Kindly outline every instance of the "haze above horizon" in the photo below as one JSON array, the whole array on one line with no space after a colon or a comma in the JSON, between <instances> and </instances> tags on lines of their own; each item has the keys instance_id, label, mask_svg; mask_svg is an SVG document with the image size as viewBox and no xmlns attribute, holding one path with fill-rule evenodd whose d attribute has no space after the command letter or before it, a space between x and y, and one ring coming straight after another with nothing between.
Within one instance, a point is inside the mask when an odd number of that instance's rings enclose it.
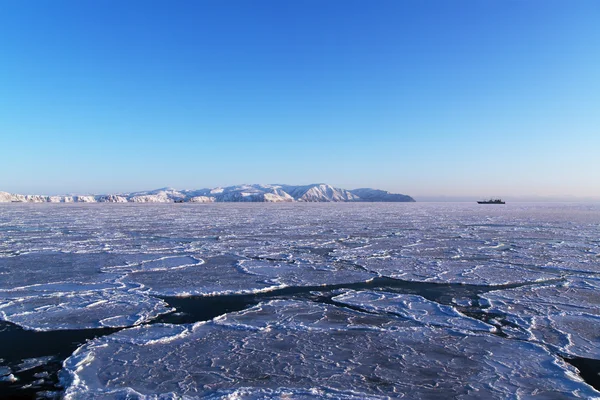
<instances>
[{"instance_id":1,"label":"haze above horizon","mask_svg":"<svg viewBox=\"0 0 600 400\"><path fill-rule=\"evenodd\" d=\"M373 187L424 199L464 198L484 196L600 199L600 67L600 2L596 1L374 1L333 0L271 1L83 1L14 2L0 0L0 191L29 194L114 193L163 187L198 188L269 182L300 184L324 182L343 188Z\"/></svg>"}]
</instances>

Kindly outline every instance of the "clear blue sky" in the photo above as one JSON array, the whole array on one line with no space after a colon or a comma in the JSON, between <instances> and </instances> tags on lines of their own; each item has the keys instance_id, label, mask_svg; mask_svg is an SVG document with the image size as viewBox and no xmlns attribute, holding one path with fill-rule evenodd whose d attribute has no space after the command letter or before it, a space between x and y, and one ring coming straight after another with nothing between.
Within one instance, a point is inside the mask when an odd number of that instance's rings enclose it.
<instances>
[{"instance_id":1,"label":"clear blue sky","mask_svg":"<svg viewBox=\"0 0 600 400\"><path fill-rule=\"evenodd\" d=\"M73 1L0 0L0 190L23 193L104 193L164 187L195 188L244 183L329 183L348 188L371 186L413 195L481 196L488 195L570 195L600 197L600 1L563 0L399 0L389 1L315 0Z\"/></svg>"}]
</instances>

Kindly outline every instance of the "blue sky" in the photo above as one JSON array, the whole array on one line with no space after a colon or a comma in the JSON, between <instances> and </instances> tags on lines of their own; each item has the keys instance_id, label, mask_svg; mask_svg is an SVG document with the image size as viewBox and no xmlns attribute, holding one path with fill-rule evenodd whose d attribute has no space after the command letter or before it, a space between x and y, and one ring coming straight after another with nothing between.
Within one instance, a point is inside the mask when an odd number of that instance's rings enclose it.
<instances>
[{"instance_id":1,"label":"blue sky","mask_svg":"<svg viewBox=\"0 0 600 400\"><path fill-rule=\"evenodd\" d=\"M417 196L600 196L600 1L505 0L427 0L363 1L341 0L265 1L200 0L192 1L12 1L0 1L0 190L23 193L102 193L150 189L160 187L195 188L244 183L329 183L348 188L371 186Z\"/></svg>"}]
</instances>

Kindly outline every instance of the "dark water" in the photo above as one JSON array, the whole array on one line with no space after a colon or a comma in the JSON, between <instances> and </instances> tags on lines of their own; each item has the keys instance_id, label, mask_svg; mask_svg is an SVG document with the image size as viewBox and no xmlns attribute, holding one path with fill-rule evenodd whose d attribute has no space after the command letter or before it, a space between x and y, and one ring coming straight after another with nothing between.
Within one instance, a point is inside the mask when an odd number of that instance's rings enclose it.
<instances>
[{"instance_id":1,"label":"dark water","mask_svg":"<svg viewBox=\"0 0 600 400\"><path fill-rule=\"evenodd\" d=\"M88 340L116 332L118 329L102 329L70 330L41 332L25 330L11 323L0 321L0 357L4 360L1 365L7 365L14 371L19 369L18 365L25 359L44 357L52 357L49 361L39 366L19 372L12 372L18 380L12 383L8 382L0 382L0 398L7 399L34 399L40 395L51 398L59 398L63 388L59 385L57 372L62 368L62 361L68 357L77 348Z\"/></svg>"},{"instance_id":2,"label":"dark water","mask_svg":"<svg viewBox=\"0 0 600 400\"><path fill-rule=\"evenodd\" d=\"M595 388L595 389L600 391L600 360L578 357L573 358L562 358L567 362L575 367L579 370L579 374L585 381L587 383Z\"/></svg>"},{"instance_id":3,"label":"dark water","mask_svg":"<svg viewBox=\"0 0 600 400\"><path fill-rule=\"evenodd\" d=\"M331 298L338 294L337 292L344 289L359 290L381 290L396 293L419 295L429 300L448 305L452 303L452 298L467 298L476 302L478 295L493 290L513 288L527 285L525 284L516 284L490 287L477 285L454 284L423 283L406 281L389 278L376 278L371 281L347 284L295 287L289 287L263 293L244 295L234 295L207 297L162 297L168 304L177 309L176 313L166 315L158 318L152 322L171 323L190 323L209 320L217 316L230 312L239 311L264 301L276 299L289 299L306 300L324 303L332 303ZM346 305L335 303L337 306L346 307Z\"/></svg>"},{"instance_id":4,"label":"dark water","mask_svg":"<svg viewBox=\"0 0 600 400\"><path fill-rule=\"evenodd\" d=\"M383 290L389 292L420 295L432 301L450 305L453 298L471 299L473 306L458 308L467 315L487 322L491 320L499 321L497 334L502 336L502 315L486 313L477 303L478 295L493 290L513 288L525 285L519 284L490 287L486 286L457 284L418 283L387 278L378 278L368 282L324 286L290 287L269 292L245 295L233 295L202 297L167 297L163 298L170 306L177 308L175 312L157 318L150 323L162 323L183 324L206 321L223 314L243 310L264 301L276 299L295 299L344 306L330 300L342 289L365 290ZM23 359L51 356L50 360L42 365L13 374L19 379L15 383L0 382L0 399L12 399L60 398L63 390L59 382L58 373L62 366L62 362L77 348L88 340L114 333L120 329L101 329L67 330L44 332L27 331L11 323L0 322L0 357L4 360L1 365L9 365L15 372ZM585 381L600 390L600 360L580 358L564 358L567 362L576 367Z\"/></svg>"}]
</instances>

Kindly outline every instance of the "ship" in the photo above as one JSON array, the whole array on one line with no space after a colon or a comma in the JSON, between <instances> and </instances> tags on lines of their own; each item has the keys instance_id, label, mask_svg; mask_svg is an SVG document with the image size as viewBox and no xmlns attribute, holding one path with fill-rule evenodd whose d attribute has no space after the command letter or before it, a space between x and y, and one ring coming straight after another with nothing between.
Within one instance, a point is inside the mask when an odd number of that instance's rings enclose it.
<instances>
[{"instance_id":1,"label":"ship","mask_svg":"<svg viewBox=\"0 0 600 400\"><path fill-rule=\"evenodd\" d=\"M505 204L505 202L498 198L499 199L492 199L480 201L477 201L478 204Z\"/></svg>"}]
</instances>

